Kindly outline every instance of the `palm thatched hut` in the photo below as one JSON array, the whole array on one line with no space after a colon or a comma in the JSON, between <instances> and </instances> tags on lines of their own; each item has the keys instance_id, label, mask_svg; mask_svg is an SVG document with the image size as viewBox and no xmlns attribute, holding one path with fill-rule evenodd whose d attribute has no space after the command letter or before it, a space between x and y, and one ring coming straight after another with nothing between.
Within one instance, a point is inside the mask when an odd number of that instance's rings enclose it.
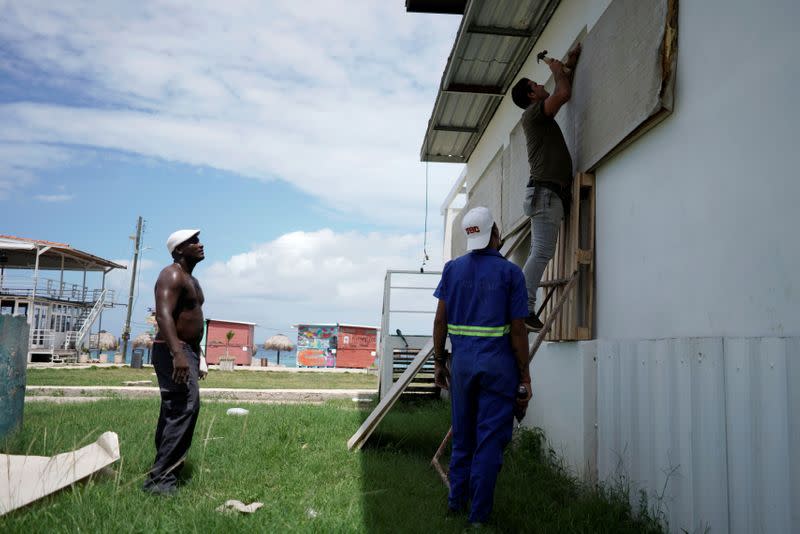
<instances>
[{"instance_id":1,"label":"palm thatched hut","mask_svg":"<svg viewBox=\"0 0 800 534\"><path fill-rule=\"evenodd\" d=\"M99 334L91 334L89 343L90 347L95 348L102 352L115 350L119 347L116 337L110 333L102 330Z\"/></svg>"},{"instance_id":2,"label":"palm thatched hut","mask_svg":"<svg viewBox=\"0 0 800 534\"><path fill-rule=\"evenodd\" d=\"M273 350L277 351L277 364L280 365L280 351L291 351L294 347L288 337L282 334L276 334L266 340L263 346L265 350Z\"/></svg>"},{"instance_id":3,"label":"palm thatched hut","mask_svg":"<svg viewBox=\"0 0 800 534\"><path fill-rule=\"evenodd\" d=\"M133 344L134 348L138 347L147 348L148 350L152 348L153 340L152 335L146 332L141 334L140 334L134 339Z\"/></svg>"}]
</instances>

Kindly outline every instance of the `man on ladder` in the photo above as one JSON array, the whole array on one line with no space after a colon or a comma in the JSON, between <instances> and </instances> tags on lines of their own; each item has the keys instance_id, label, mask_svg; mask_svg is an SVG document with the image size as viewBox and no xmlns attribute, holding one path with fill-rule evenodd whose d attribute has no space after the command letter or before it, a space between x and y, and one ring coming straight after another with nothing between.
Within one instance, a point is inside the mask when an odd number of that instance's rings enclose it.
<instances>
[{"instance_id":1,"label":"man on ladder","mask_svg":"<svg viewBox=\"0 0 800 534\"><path fill-rule=\"evenodd\" d=\"M524 110L521 123L526 137L530 176L525 192L523 210L526 215L531 218L531 247L529 256L523 268L527 286L529 315L525 322L528 329L539 332L543 325L536 313L536 293L547 263L551 260L555 252L559 229L565 210L569 209L573 175L572 160L561 130L554 118L558 111L571 98L571 78L581 50L580 43L569 53L566 65L557 60L546 59L555 79L555 89L551 96L544 87L527 78L520 79L512 89L512 99L516 105Z\"/></svg>"},{"instance_id":2,"label":"man on ladder","mask_svg":"<svg viewBox=\"0 0 800 534\"><path fill-rule=\"evenodd\" d=\"M468 253L446 264L434 296L439 299L433 329L435 380L437 386L450 390L452 417L452 450L449 473L450 489L448 500L448 513L459 513L467 510L467 503L471 501L469 521L474 524L486 523L492 509L495 484L503 459L503 450L511 439L515 406L522 410L526 408L531 396L527 331L524 322L528 315L526 282L519 267L502 257L498 251L501 241L499 230L487 208L478 206L465 214L461 223L466 236ZM448 370L445 342L449 333L453 352L451 364ZM525 395L517 400L517 393L523 386Z\"/></svg>"}]
</instances>

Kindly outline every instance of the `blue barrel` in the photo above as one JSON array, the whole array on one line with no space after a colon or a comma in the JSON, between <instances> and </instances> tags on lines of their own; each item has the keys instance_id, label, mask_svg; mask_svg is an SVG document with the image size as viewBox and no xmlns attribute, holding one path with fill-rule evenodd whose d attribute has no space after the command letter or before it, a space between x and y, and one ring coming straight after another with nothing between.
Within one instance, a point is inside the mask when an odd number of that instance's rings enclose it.
<instances>
[{"instance_id":1,"label":"blue barrel","mask_svg":"<svg viewBox=\"0 0 800 534\"><path fill-rule=\"evenodd\" d=\"M0 315L0 440L4 438L22 425L26 381L27 353L29 334L29 327L25 317L20 316Z\"/></svg>"}]
</instances>

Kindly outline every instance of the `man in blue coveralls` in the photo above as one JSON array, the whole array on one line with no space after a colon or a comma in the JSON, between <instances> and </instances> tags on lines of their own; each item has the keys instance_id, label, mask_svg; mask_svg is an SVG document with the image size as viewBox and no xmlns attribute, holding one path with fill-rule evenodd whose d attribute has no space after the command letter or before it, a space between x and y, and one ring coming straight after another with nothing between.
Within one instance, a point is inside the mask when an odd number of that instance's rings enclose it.
<instances>
[{"instance_id":1,"label":"man in blue coveralls","mask_svg":"<svg viewBox=\"0 0 800 534\"><path fill-rule=\"evenodd\" d=\"M468 520L475 525L486 522L491 512L496 481L503 459L503 450L511 439L515 404L524 411L531 396L530 375L528 363L528 340L525 320L528 316L526 283L521 269L501 256L499 250L501 243L500 233L488 208L476 207L463 216L462 226L466 236L468 253L446 264L434 296L439 299L433 329L436 385L450 390L452 415L452 451L449 474L450 486L448 513L466 511L468 502L472 501ZM448 333L452 344L452 361L448 370L445 343ZM516 398L521 385L527 393L524 398Z\"/></svg>"}]
</instances>

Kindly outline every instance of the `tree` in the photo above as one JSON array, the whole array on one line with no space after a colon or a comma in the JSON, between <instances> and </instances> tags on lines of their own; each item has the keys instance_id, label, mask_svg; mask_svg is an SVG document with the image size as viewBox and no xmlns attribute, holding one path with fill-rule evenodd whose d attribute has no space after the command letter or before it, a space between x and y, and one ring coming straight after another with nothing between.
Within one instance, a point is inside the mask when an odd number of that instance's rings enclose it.
<instances>
[{"instance_id":1,"label":"tree","mask_svg":"<svg viewBox=\"0 0 800 534\"><path fill-rule=\"evenodd\" d=\"M235 336L235 332L231 330L230 330L225 334L226 340L226 358L230 357L229 356L229 349L230 343L234 336Z\"/></svg>"}]
</instances>

